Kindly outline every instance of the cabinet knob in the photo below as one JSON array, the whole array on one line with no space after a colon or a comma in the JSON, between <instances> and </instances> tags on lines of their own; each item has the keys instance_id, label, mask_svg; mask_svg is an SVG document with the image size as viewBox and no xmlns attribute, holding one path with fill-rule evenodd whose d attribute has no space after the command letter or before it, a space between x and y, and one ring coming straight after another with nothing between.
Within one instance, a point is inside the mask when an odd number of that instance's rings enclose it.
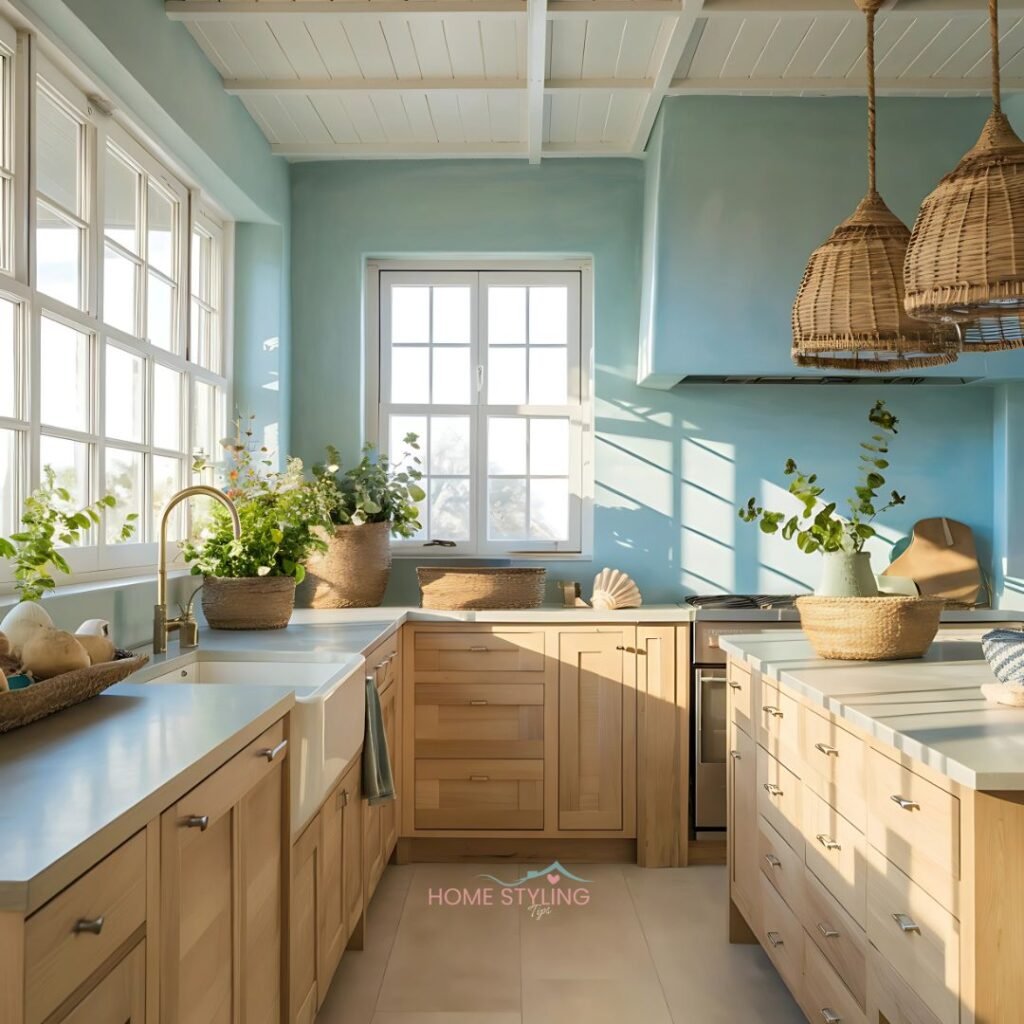
<instances>
[{"instance_id":1,"label":"cabinet knob","mask_svg":"<svg viewBox=\"0 0 1024 1024\"><path fill-rule=\"evenodd\" d=\"M471 782L485 782L489 781L489 776L483 775L472 775L469 777Z\"/></svg>"},{"instance_id":2,"label":"cabinet knob","mask_svg":"<svg viewBox=\"0 0 1024 1024\"><path fill-rule=\"evenodd\" d=\"M784 941L778 933L773 931L769 931L765 934L767 939L774 949L784 945Z\"/></svg>"},{"instance_id":3,"label":"cabinet knob","mask_svg":"<svg viewBox=\"0 0 1024 1024\"><path fill-rule=\"evenodd\" d=\"M840 933L830 925L825 923L817 923L817 929L822 936L827 939L838 938Z\"/></svg>"},{"instance_id":4,"label":"cabinet knob","mask_svg":"<svg viewBox=\"0 0 1024 1024\"><path fill-rule=\"evenodd\" d=\"M778 718L784 717L784 713L776 706L770 705L764 705L762 708L763 712L773 717Z\"/></svg>"},{"instance_id":5,"label":"cabinet knob","mask_svg":"<svg viewBox=\"0 0 1024 1024\"><path fill-rule=\"evenodd\" d=\"M374 671L377 672L387 667L390 659L386 659L378 663L374 667Z\"/></svg>"},{"instance_id":6,"label":"cabinet knob","mask_svg":"<svg viewBox=\"0 0 1024 1024\"><path fill-rule=\"evenodd\" d=\"M470 706L485 706L489 704L488 700L484 699L473 699L468 702Z\"/></svg>"},{"instance_id":7,"label":"cabinet knob","mask_svg":"<svg viewBox=\"0 0 1024 1024\"><path fill-rule=\"evenodd\" d=\"M820 1010L823 1021L827 1024L841 1024L842 1018L830 1008L826 1007Z\"/></svg>"},{"instance_id":8,"label":"cabinet knob","mask_svg":"<svg viewBox=\"0 0 1024 1024\"><path fill-rule=\"evenodd\" d=\"M781 867L781 861L776 855L769 853L764 856L764 860L770 867L775 868Z\"/></svg>"},{"instance_id":9,"label":"cabinet knob","mask_svg":"<svg viewBox=\"0 0 1024 1024\"><path fill-rule=\"evenodd\" d=\"M920 810L920 804L912 799L906 798L898 794L894 794L889 798L904 810L909 811Z\"/></svg>"},{"instance_id":10,"label":"cabinet knob","mask_svg":"<svg viewBox=\"0 0 1024 1024\"><path fill-rule=\"evenodd\" d=\"M842 849L841 844L832 837L826 834L817 834L816 839L826 850L833 851L838 851Z\"/></svg>"},{"instance_id":11,"label":"cabinet knob","mask_svg":"<svg viewBox=\"0 0 1024 1024\"><path fill-rule=\"evenodd\" d=\"M205 831L208 827L209 823L209 819L208 815L190 815L185 818L183 824L188 828L197 828L201 831Z\"/></svg>"},{"instance_id":12,"label":"cabinet knob","mask_svg":"<svg viewBox=\"0 0 1024 1024\"><path fill-rule=\"evenodd\" d=\"M742 683L733 680L729 680L728 685L731 689L738 690L743 689Z\"/></svg>"},{"instance_id":13,"label":"cabinet knob","mask_svg":"<svg viewBox=\"0 0 1024 1024\"><path fill-rule=\"evenodd\" d=\"M473 653L486 653L489 649L485 646L472 646L467 649Z\"/></svg>"},{"instance_id":14,"label":"cabinet knob","mask_svg":"<svg viewBox=\"0 0 1024 1024\"><path fill-rule=\"evenodd\" d=\"M104 916L99 916L93 919L79 919L74 925L72 930L76 934L85 934L100 935L104 924Z\"/></svg>"},{"instance_id":15,"label":"cabinet knob","mask_svg":"<svg viewBox=\"0 0 1024 1024\"><path fill-rule=\"evenodd\" d=\"M771 797L783 796L783 790L777 785L773 783L764 783L763 788Z\"/></svg>"},{"instance_id":16,"label":"cabinet knob","mask_svg":"<svg viewBox=\"0 0 1024 1024\"><path fill-rule=\"evenodd\" d=\"M337 794L336 803L336 807L339 809L346 807L349 802L349 795L347 790L342 790Z\"/></svg>"},{"instance_id":17,"label":"cabinet knob","mask_svg":"<svg viewBox=\"0 0 1024 1024\"><path fill-rule=\"evenodd\" d=\"M268 762L273 762L277 757L281 753L288 747L288 741L285 739L272 748L268 748L262 749L258 752L258 756L265 757Z\"/></svg>"},{"instance_id":18,"label":"cabinet knob","mask_svg":"<svg viewBox=\"0 0 1024 1024\"><path fill-rule=\"evenodd\" d=\"M835 747L822 742L819 742L814 744L815 749L827 756L838 756L839 752L838 748Z\"/></svg>"},{"instance_id":19,"label":"cabinet knob","mask_svg":"<svg viewBox=\"0 0 1024 1024\"><path fill-rule=\"evenodd\" d=\"M921 934L920 926L907 914L903 913L893 913L892 917L902 932Z\"/></svg>"},{"instance_id":20,"label":"cabinet knob","mask_svg":"<svg viewBox=\"0 0 1024 1024\"><path fill-rule=\"evenodd\" d=\"M739 760L743 758L739 751L735 750L731 750L729 755L735 760Z\"/></svg>"}]
</instances>

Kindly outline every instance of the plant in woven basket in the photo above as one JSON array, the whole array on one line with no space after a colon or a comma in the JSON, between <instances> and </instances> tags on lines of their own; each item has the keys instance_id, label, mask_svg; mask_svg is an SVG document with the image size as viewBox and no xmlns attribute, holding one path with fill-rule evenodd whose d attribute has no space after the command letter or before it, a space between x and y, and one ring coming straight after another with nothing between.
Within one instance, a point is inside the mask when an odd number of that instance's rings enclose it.
<instances>
[{"instance_id":1,"label":"plant in woven basket","mask_svg":"<svg viewBox=\"0 0 1024 1024\"><path fill-rule=\"evenodd\" d=\"M389 523L392 535L407 538L416 535L422 528L417 505L427 497L419 482L423 476L420 467L418 435L409 432L402 440L407 449L399 459L393 460L383 454L374 455L374 445L364 445L360 461L342 474L340 453L335 446L326 446L327 461L313 466L314 479L327 486L332 498L331 519L335 525L360 525L368 523Z\"/></svg>"},{"instance_id":2,"label":"plant in woven basket","mask_svg":"<svg viewBox=\"0 0 1024 1024\"><path fill-rule=\"evenodd\" d=\"M57 482L56 471L47 464L43 469L43 484L26 498L22 509L20 529L8 538L0 537L0 557L14 561L15 588L22 601L39 601L49 591L56 587L54 573L70 574L71 569L60 548L78 544L84 532L100 525L102 512L116 508L118 500L109 493L94 503L79 509L73 508L71 493ZM128 540L135 531L137 513L128 513L117 537L122 541Z\"/></svg>"},{"instance_id":3,"label":"plant in woven basket","mask_svg":"<svg viewBox=\"0 0 1024 1024\"><path fill-rule=\"evenodd\" d=\"M816 552L861 552L868 539L877 534L873 523L877 516L894 507L905 503L906 497L893 489L887 501L878 497L886 482L882 472L888 468L889 441L897 432L898 418L879 399L869 411L868 420L878 430L866 441L860 443L860 480L848 502L850 513L846 518L836 513L837 503L821 498L826 489L818 483L817 473L805 474L793 459L788 459L783 473L791 479L788 490L803 506L799 512L788 517L786 513L769 510L759 505L752 496L738 512L744 522L759 522L760 528L766 534L780 533L787 540L794 540L800 550L808 554Z\"/></svg>"},{"instance_id":4,"label":"plant in woven basket","mask_svg":"<svg viewBox=\"0 0 1024 1024\"><path fill-rule=\"evenodd\" d=\"M289 458L285 472L272 472L265 447L254 452L251 446L252 428L236 422L236 436L223 442L227 457L221 471L226 478L224 491L236 506L241 524L241 537L235 540L229 515L220 503L212 506L207 524L197 539L185 542L182 556L191 564L191 574L218 578L290 577L301 583L305 575L304 561L315 551L322 550L325 545L316 528L329 526L331 502L329 490L318 480L305 480L302 460Z\"/></svg>"}]
</instances>

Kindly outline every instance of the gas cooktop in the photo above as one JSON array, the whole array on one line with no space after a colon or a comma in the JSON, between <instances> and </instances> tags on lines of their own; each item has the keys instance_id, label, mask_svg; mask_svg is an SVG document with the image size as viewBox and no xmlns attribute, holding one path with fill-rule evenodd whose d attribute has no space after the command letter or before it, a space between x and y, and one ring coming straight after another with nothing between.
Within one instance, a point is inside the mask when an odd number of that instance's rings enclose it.
<instances>
[{"instance_id":1,"label":"gas cooktop","mask_svg":"<svg viewBox=\"0 0 1024 1024\"><path fill-rule=\"evenodd\" d=\"M716 594L712 595L693 595L685 598L685 603L699 609L760 609L764 610L781 609L788 609L794 607L796 595L765 595Z\"/></svg>"}]
</instances>

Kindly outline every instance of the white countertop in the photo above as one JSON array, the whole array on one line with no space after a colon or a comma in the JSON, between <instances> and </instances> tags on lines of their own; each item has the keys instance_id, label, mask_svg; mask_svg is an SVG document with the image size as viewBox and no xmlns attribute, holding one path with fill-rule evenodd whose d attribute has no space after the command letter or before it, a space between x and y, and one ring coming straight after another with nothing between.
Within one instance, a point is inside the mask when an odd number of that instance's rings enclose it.
<instances>
[{"instance_id":1,"label":"white countertop","mask_svg":"<svg viewBox=\"0 0 1024 1024\"><path fill-rule=\"evenodd\" d=\"M828 661L816 657L802 633L796 630L767 634L733 635L721 638L721 647L728 653L749 663L753 668L874 737L968 787L980 790L1024 790L1024 711L988 703L981 695L980 685L995 681L976 639L958 639L955 630L939 637L923 659L892 662Z\"/></svg>"},{"instance_id":2,"label":"white countertop","mask_svg":"<svg viewBox=\"0 0 1024 1024\"><path fill-rule=\"evenodd\" d=\"M82 871L139 830L292 708L295 696L288 688L196 685L152 686L127 682L115 686L94 699L0 737L0 910L32 911L77 877Z\"/></svg>"}]
</instances>

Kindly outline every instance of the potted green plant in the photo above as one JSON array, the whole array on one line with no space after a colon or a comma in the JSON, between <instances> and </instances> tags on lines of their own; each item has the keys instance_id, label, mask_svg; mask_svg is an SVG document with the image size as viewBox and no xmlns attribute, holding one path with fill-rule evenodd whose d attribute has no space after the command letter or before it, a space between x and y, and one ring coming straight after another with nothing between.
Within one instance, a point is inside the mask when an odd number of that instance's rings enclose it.
<instances>
[{"instance_id":1,"label":"potted green plant","mask_svg":"<svg viewBox=\"0 0 1024 1024\"><path fill-rule=\"evenodd\" d=\"M290 459L284 472L271 471L268 459L255 457L249 446L252 431L238 428L235 439L225 444L227 453L225 494L235 503L241 525L240 539L235 540L228 511L218 504L211 507L208 522L198 537L183 545L183 556L190 565L192 574L203 576L202 605L207 624L216 629L274 629L287 627L294 606L296 585L304 579L306 558L326 545L316 528L329 524L329 490L322 484L304 479L302 460ZM266 456L265 447L257 453Z\"/></svg>"},{"instance_id":2,"label":"potted green plant","mask_svg":"<svg viewBox=\"0 0 1024 1024\"><path fill-rule=\"evenodd\" d=\"M335 447L328 445L326 462L313 466L314 480L329 492L331 523L325 534L325 548L310 559L305 597L314 608L362 607L377 606L382 602L391 570L391 536L411 538L422 529L417 505L427 496L418 482L422 479L417 435L410 433L402 440L407 449L398 460L392 460L382 454L376 455L372 445L363 446L360 462L342 473L340 454Z\"/></svg>"},{"instance_id":3,"label":"potted green plant","mask_svg":"<svg viewBox=\"0 0 1024 1024\"><path fill-rule=\"evenodd\" d=\"M861 443L860 466L861 478L847 502L850 512L846 517L836 514L837 502L823 500L824 488L818 482L817 474L804 474L793 459L787 460L783 473L790 478L789 492L803 507L795 514L771 511L759 505L752 496L739 511L739 517L746 522L759 522L760 528L766 534L780 533L785 539L794 541L799 549L807 554L822 553L823 571L816 595L835 597L875 596L878 592L865 543L877 533L873 524L877 516L905 502L906 498L895 490L880 504L879 494L886 482L883 473L888 467L889 440L897 434L898 418L879 399L869 411L868 420L878 431Z\"/></svg>"}]
</instances>

